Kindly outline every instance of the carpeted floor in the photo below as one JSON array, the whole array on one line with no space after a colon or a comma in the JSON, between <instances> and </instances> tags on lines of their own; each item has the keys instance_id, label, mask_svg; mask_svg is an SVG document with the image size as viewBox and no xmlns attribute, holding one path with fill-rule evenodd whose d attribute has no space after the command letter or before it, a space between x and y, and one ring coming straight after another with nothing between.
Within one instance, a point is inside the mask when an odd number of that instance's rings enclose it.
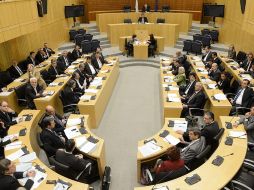
<instances>
[{"instance_id":1,"label":"carpeted floor","mask_svg":"<svg viewBox=\"0 0 254 190\"><path fill-rule=\"evenodd\" d=\"M92 131L97 135L105 140L106 150L106 163L112 167L112 183L110 189L113 190L130 190L139 185L137 182L136 159L137 161L137 144L139 140L144 139L153 135L162 127L161 120L161 112L159 88L159 70L160 69L146 66L131 66L129 67L121 68L119 77L116 85L100 125L97 129ZM95 189L99 189L97 186L96 184Z\"/></svg>"}]
</instances>

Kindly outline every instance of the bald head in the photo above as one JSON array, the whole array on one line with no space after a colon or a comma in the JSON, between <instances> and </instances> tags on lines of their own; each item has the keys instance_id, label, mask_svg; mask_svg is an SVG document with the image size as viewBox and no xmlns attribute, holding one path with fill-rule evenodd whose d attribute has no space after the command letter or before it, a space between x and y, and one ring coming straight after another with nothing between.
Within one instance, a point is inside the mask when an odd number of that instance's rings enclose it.
<instances>
[{"instance_id":1,"label":"bald head","mask_svg":"<svg viewBox=\"0 0 254 190\"><path fill-rule=\"evenodd\" d=\"M45 110L48 115L55 115L55 109L50 105L46 106L46 109Z\"/></svg>"}]
</instances>

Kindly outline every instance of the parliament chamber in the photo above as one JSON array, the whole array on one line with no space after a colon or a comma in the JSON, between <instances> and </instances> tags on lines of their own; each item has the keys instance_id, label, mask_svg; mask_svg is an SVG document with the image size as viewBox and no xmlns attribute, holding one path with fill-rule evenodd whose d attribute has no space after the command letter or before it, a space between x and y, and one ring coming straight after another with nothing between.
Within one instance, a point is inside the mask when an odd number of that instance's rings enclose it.
<instances>
[{"instance_id":1,"label":"parliament chamber","mask_svg":"<svg viewBox=\"0 0 254 190\"><path fill-rule=\"evenodd\" d=\"M0 176L0 190L32 189L77 190L131 190L204 190L249 190L254 189L254 53L253 45L254 35L254 2L250 0L120 0L0 0Z\"/></svg>"}]
</instances>

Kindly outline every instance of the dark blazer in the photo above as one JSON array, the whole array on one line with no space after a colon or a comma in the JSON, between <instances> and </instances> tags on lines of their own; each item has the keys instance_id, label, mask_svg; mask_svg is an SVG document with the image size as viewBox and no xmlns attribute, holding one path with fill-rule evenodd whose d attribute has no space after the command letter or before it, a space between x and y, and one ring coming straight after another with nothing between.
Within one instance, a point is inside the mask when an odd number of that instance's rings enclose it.
<instances>
[{"instance_id":1,"label":"dark blazer","mask_svg":"<svg viewBox=\"0 0 254 190\"><path fill-rule=\"evenodd\" d=\"M57 62L57 66L59 70L59 71L62 75L64 72L71 63L70 59L67 57L68 63L66 63L64 58L65 57L61 56L59 58L58 56Z\"/></svg>"},{"instance_id":2,"label":"dark blazer","mask_svg":"<svg viewBox=\"0 0 254 190\"><path fill-rule=\"evenodd\" d=\"M147 17L144 17L144 23L148 23L148 21ZM141 23L142 23L142 17L139 17L138 22Z\"/></svg>"},{"instance_id":3,"label":"dark blazer","mask_svg":"<svg viewBox=\"0 0 254 190\"><path fill-rule=\"evenodd\" d=\"M251 65L254 64L254 60L251 61L250 66L248 63L248 59L245 59L242 63L242 65L240 62L240 67L242 67L246 72L249 66L250 69L251 67Z\"/></svg>"},{"instance_id":4,"label":"dark blazer","mask_svg":"<svg viewBox=\"0 0 254 190\"><path fill-rule=\"evenodd\" d=\"M34 62L32 60L30 56L28 56L27 59L27 66L29 64L38 65L39 63L37 59L35 57Z\"/></svg>"},{"instance_id":5,"label":"dark blazer","mask_svg":"<svg viewBox=\"0 0 254 190\"><path fill-rule=\"evenodd\" d=\"M219 127L217 122L215 121L213 122L212 123L208 125L204 125L201 130L201 136L204 136L206 139L207 144L213 145L214 142L213 139L219 132Z\"/></svg>"},{"instance_id":6,"label":"dark blazer","mask_svg":"<svg viewBox=\"0 0 254 190\"><path fill-rule=\"evenodd\" d=\"M218 69L215 71L213 71L209 72L208 76L209 76L211 80L218 82L220 78L221 71Z\"/></svg>"},{"instance_id":7,"label":"dark blazer","mask_svg":"<svg viewBox=\"0 0 254 190\"><path fill-rule=\"evenodd\" d=\"M89 165L92 164L88 161L84 159L77 158L74 154L65 152L63 149L58 149L60 150L57 150L55 158L56 160L57 161L65 165L70 167L70 168L66 174L69 178L74 179L86 168L89 163ZM85 171L84 173L86 173ZM82 180L81 178L80 180Z\"/></svg>"},{"instance_id":8,"label":"dark blazer","mask_svg":"<svg viewBox=\"0 0 254 190\"><path fill-rule=\"evenodd\" d=\"M29 84L28 84L26 88L25 95L27 102L28 107L31 109L36 109L36 107L33 100L36 98L38 98L38 96L36 96L36 93L33 87ZM36 88L37 92L37 93L42 94L43 91L42 86L41 88L38 84Z\"/></svg>"},{"instance_id":9,"label":"dark blazer","mask_svg":"<svg viewBox=\"0 0 254 190\"><path fill-rule=\"evenodd\" d=\"M4 122L5 126L9 126L17 124L16 120L14 121L11 120L15 117L17 117L17 113L13 112L14 113L8 113L10 112L6 113L5 113L1 111L0 112L0 119Z\"/></svg>"},{"instance_id":10,"label":"dark blazer","mask_svg":"<svg viewBox=\"0 0 254 190\"><path fill-rule=\"evenodd\" d=\"M70 87L66 86L63 91L64 95L64 98L65 102L67 105L72 104L77 104L79 102L79 98L75 93Z\"/></svg>"},{"instance_id":11,"label":"dark blazer","mask_svg":"<svg viewBox=\"0 0 254 190\"><path fill-rule=\"evenodd\" d=\"M223 80L218 81L217 85L219 89L223 91L224 94L226 94L230 92L230 81L227 79Z\"/></svg>"},{"instance_id":12,"label":"dark blazer","mask_svg":"<svg viewBox=\"0 0 254 190\"><path fill-rule=\"evenodd\" d=\"M98 70L102 69L98 67L100 66L99 65L97 60L95 56L91 61L91 62L95 69L96 68ZM99 59L103 67L104 62L105 63L101 57L99 57Z\"/></svg>"},{"instance_id":13,"label":"dark blazer","mask_svg":"<svg viewBox=\"0 0 254 190\"><path fill-rule=\"evenodd\" d=\"M244 74L248 74L251 75L252 78L254 78L254 71L245 71Z\"/></svg>"},{"instance_id":14,"label":"dark blazer","mask_svg":"<svg viewBox=\"0 0 254 190\"><path fill-rule=\"evenodd\" d=\"M48 74L51 81L54 81L56 79L56 75L63 74L59 72L57 66L55 70L54 67L51 65L48 70Z\"/></svg>"},{"instance_id":15,"label":"dark blazer","mask_svg":"<svg viewBox=\"0 0 254 190\"><path fill-rule=\"evenodd\" d=\"M74 82L75 80L76 86L73 91L76 93L79 93L76 95L81 96L83 93L84 95L84 91L85 89L84 88L80 88L77 81L74 79L73 78ZM83 87L84 81L78 80L81 86L82 85Z\"/></svg>"},{"instance_id":16,"label":"dark blazer","mask_svg":"<svg viewBox=\"0 0 254 190\"><path fill-rule=\"evenodd\" d=\"M202 60L206 62L211 61L212 61L212 52L210 52L212 51L208 52L208 55L206 60L204 60L207 54L205 54L202 56Z\"/></svg>"},{"instance_id":17,"label":"dark blazer","mask_svg":"<svg viewBox=\"0 0 254 190\"><path fill-rule=\"evenodd\" d=\"M11 76L11 77L15 79L20 77L20 75L21 77L23 73L24 74L21 68L18 66L16 67L19 67L20 71L21 69L22 74L20 74L16 68L12 65L9 69L8 69Z\"/></svg>"},{"instance_id":18,"label":"dark blazer","mask_svg":"<svg viewBox=\"0 0 254 190\"><path fill-rule=\"evenodd\" d=\"M247 87L244 92L243 94L242 101L242 105L240 106L245 107L251 108L250 107L252 102L253 94L254 96L253 89L249 87ZM236 94L238 93L241 88L238 89Z\"/></svg>"},{"instance_id":19,"label":"dark blazer","mask_svg":"<svg viewBox=\"0 0 254 190\"><path fill-rule=\"evenodd\" d=\"M35 57L38 62L40 63L46 60L48 57L47 58L43 56L40 52L37 52L36 57Z\"/></svg>"},{"instance_id":20,"label":"dark blazer","mask_svg":"<svg viewBox=\"0 0 254 190\"><path fill-rule=\"evenodd\" d=\"M94 74L92 74L92 72L88 64L85 64L85 68L84 71L88 78L90 76L95 77L97 74L96 68L94 68L96 73ZM91 65L92 65L92 64L91 63Z\"/></svg>"},{"instance_id":21,"label":"dark blazer","mask_svg":"<svg viewBox=\"0 0 254 190\"><path fill-rule=\"evenodd\" d=\"M64 133L65 125L62 121L63 117L60 115L56 113L54 117L55 125L54 129L52 130L55 131L57 133L65 134ZM46 114L45 115L42 120L42 126L40 126L44 128L44 126L43 119L48 116L50 115Z\"/></svg>"},{"instance_id":22,"label":"dark blazer","mask_svg":"<svg viewBox=\"0 0 254 190\"><path fill-rule=\"evenodd\" d=\"M75 60L76 60L82 56L82 55L81 51L74 49L71 54L72 54L72 58Z\"/></svg>"},{"instance_id":23,"label":"dark blazer","mask_svg":"<svg viewBox=\"0 0 254 190\"><path fill-rule=\"evenodd\" d=\"M13 176L0 174L0 179L1 189L6 190L6 189L11 190L15 190L20 187L24 187L26 188L24 189L30 190L34 183L34 181L30 179L28 179L24 186L23 186L19 183L17 179L19 179L23 178L23 172L15 172L14 174L14 178Z\"/></svg>"},{"instance_id":24,"label":"dark blazer","mask_svg":"<svg viewBox=\"0 0 254 190\"><path fill-rule=\"evenodd\" d=\"M58 134L56 133L47 129L43 129L40 135L42 143L43 143L43 147L45 150L48 156L54 156L56 153L57 149L64 148L65 146L64 142L62 140Z\"/></svg>"},{"instance_id":25,"label":"dark blazer","mask_svg":"<svg viewBox=\"0 0 254 190\"><path fill-rule=\"evenodd\" d=\"M0 138L3 138L8 135L8 131L10 126L5 126L5 124L0 124Z\"/></svg>"},{"instance_id":26,"label":"dark blazer","mask_svg":"<svg viewBox=\"0 0 254 190\"><path fill-rule=\"evenodd\" d=\"M47 54L49 55L47 56L52 56L50 55L54 54L56 53L50 48L43 48L43 51Z\"/></svg>"},{"instance_id":27,"label":"dark blazer","mask_svg":"<svg viewBox=\"0 0 254 190\"><path fill-rule=\"evenodd\" d=\"M195 93L197 93L193 96L190 96L187 102L188 108L202 108L203 104L204 106L205 99L205 95L203 91L199 91L198 93L194 92Z\"/></svg>"},{"instance_id":28,"label":"dark blazer","mask_svg":"<svg viewBox=\"0 0 254 190\"><path fill-rule=\"evenodd\" d=\"M189 97L194 93L195 89L196 81L194 81L191 85L191 82L189 82L186 86L180 93L181 95L187 95L185 96ZM186 91L188 87L189 87L189 89L187 93L188 94L185 94L185 90ZM190 85L190 87L188 86Z\"/></svg>"}]
</instances>

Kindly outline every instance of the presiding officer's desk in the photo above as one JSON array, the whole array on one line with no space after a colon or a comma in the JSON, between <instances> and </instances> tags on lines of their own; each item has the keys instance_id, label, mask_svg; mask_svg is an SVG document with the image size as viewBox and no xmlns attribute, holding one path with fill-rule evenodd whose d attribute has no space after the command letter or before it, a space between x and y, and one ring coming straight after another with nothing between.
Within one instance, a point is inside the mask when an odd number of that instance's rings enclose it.
<instances>
[{"instance_id":1,"label":"presiding officer's desk","mask_svg":"<svg viewBox=\"0 0 254 190\"><path fill-rule=\"evenodd\" d=\"M175 190L179 189L184 190L219 190L223 188L235 175L241 167L247 150L247 139L238 138L234 138L232 146L225 145L226 138L231 130L244 131L243 125L241 125L235 129L226 129L225 122L234 122L240 118L235 118L227 116L221 116L219 120L219 126L225 128L225 131L221 139L220 143L218 147L209 159L202 165L198 168L191 172L183 176L173 180L163 183L157 184L156 187L167 186L171 190ZM184 181L186 177L190 177L194 174L198 174L202 180L193 185L189 185ZM224 157L224 162L220 166L216 166L211 163L218 155ZM152 190L153 186L146 186L144 187L136 187L135 190ZM161 139L158 144L163 146L165 144L160 144ZM142 144L142 141L138 142ZM165 127L169 129L166 125ZM167 145L168 147L171 145ZM164 146L162 149L164 150Z\"/></svg>"},{"instance_id":2,"label":"presiding officer's desk","mask_svg":"<svg viewBox=\"0 0 254 190\"><path fill-rule=\"evenodd\" d=\"M197 76L199 81L203 84L204 91L206 94L209 101L207 102L210 103L206 106L210 109L209 110L213 112L215 116L215 120L219 120L219 116L228 116L232 107L231 103L230 103L226 97L225 96L225 100L217 100L215 97L215 95L220 94L224 96L224 92L216 87L212 88L207 85L211 85L210 84L216 85L216 82L209 79L208 73L204 65L201 60L196 57L190 56L188 56L188 60L190 61L191 65Z\"/></svg>"},{"instance_id":3,"label":"presiding officer's desk","mask_svg":"<svg viewBox=\"0 0 254 190\"><path fill-rule=\"evenodd\" d=\"M180 25L178 24L167 24L169 23L163 24L157 24L153 23L141 24L135 23L131 24L119 23L117 24L108 24L107 27L107 35L111 45L116 46L119 44L119 38L123 36L132 36L138 30L147 30L149 35L150 34L154 34L154 36L160 36L165 38L165 45L170 46L174 46L179 36L179 29Z\"/></svg>"},{"instance_id":4,"label":"presiding officer's desk","mask_svg":"<svg viewBox=\"0 0 254 190\"><path fill-rule=\"evenodd\" d=\"M176 117L180 117L183 107L181 101L176 102L170 101L169 103L168 98L168 94L175 94L174 96L180 100L179 89L177 84L173 80L174 76L170 70L171 66L169 66L172 61L172 59L170 59L162 58L161 62L160 63L160 74L161 88L160 86L161 92L161 97L162 103L161 101L164 110L163 113L164 114L163 118Z\"/></svg>"},{"instance_id":5,"label":"presiding officer's desk","mask_svg":"<svg viewBox=\"0 0 254 190\"><path fill-rule=\"evenodd\" d=\"M39 129L38 123L43 114L44 113L40 110L23 110L19 115L19 116L23 116L27 114L29 114L33 115L32 119L29 121L24 121L11 127L8 132L8 134L15 134L19 133L20 130L26 128L27 130L26 135L24 136L20 136L18 137L18 141L22 141L23 146L26 146L28 150L30 153L35 152L37 156L37 158L33 161L33 165L34 165L38 164L41 168L45 169L47 175L46 179L44 179L37 189L45 190L48 189L54 189L54 185L50 184L46 184L47 179L48 180L56 180L60 179L66 182L69 182L73 185L69 188L75 190L88 190L89 186L89 185L82 183L74 181L58 174L54 171L50 169L42 162L40 160L38 157L40 149L37 140L36 136ZM5 151L5 156L7 156L17 151L19 149L12 149L14 150L9 150ZM17 159L13 161L17 163L18 165L18 161Z\"/></svg>"},{"instance_id":6,"label":"presiding officer's desk","mask_svg":"<svg viewBox=\"0 0 254 190\"><path fill-rule=\"evenodd\" d=\"M109 63L110 64L104 64L100 71L97 75L97 77L102 77L102 83L101 85L97 87L90 84L89 88L85 90L85 95L92 96L96 99L84 100L81 97L78 106L78 107L81 114L88 115L90 116L91 122L89 126L92 128L96 128L98 127L103 115L114 88L115 85L119 74L119 59L116 57L111 57L107 59ZM98 92L93 92L93 90L97 91Z\"/></svg>"},{"instance_id":7,"label":"presiding officer's desk","mask_svg":"<svg viewBox=\"0 0 254 190\"><path fill-rule=\"evenodd\" d=\"M16 79L11 83L7 86L7 90L10 90L10 92L4 92L0 93L0 101L4 101L3 100L7 101L9 105L14 111L19 112L20 112L22 108L18 105L17 97L15 91L12 89L16 88L21 85L25 84L28 80L28 74L26 73L25 72L22 76L17 79ZM40 64L34 67L36 71L41 71L46 70L50 67L51 63L51 59L53 58L57 58L58 57L57 54L59 53L55 52L57 53L51 56L51 57Z\"/></svg>"},{"instance_id":8,"label":"presiding officer's desk","mask_svg":"<svg viewBox=\"0 0 254 190\"><path fill-rule=\"evenodd\" d=\"M175 24L179 25L179 29L178 30L179 32L188 33L189 29L191 28L192 22L192 14L186 13L168 13L152 12L148 12L150 13L145 13L145 17L147 17L148 21L152 23L156 23L158 18L160 18L165 19L165 23L170 24ZM124 19L131 19L133 23L138 22L138 19L141 15L141 13L129 12L131 13L107 13L97 14L96 17L97 26L99 27L99 31L102 32L107 32L107 25L110 24L114 24L123 23ZM158 24L158 28L162 27ZM154 33L157 35L159 34Z\"/></svg>"}]
</instances>

